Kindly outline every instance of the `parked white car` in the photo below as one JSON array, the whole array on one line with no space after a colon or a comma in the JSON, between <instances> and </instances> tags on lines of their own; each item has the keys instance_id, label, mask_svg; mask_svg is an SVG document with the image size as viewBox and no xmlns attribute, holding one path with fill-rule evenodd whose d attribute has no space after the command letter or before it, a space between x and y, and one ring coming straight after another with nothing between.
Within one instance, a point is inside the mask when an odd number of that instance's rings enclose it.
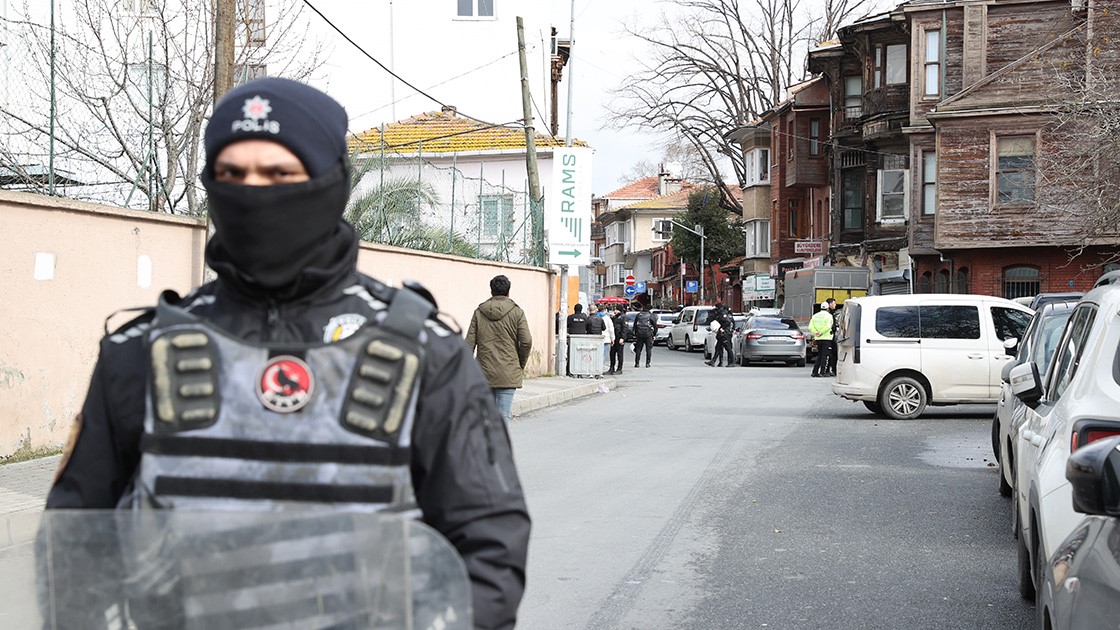
<instances>
[{"instance_id":1,"label":"parked white car","mask_svg":"<svg viewBox=\"0 0 1120 630\"><path fill-rule=\"evenodd\" d=\"M994 403L999 399L1001 367L1010 359L1003 344L1006 339L1022 338L1033 313L1030 309L1006 299L978 295L923 294L864 297L846 300L838 333L837 377L832 386L833 392L847 399L861 401L870 411L897 419L908 419L920 416L928 405L947 405L963 403Z\"/></svg>"},{"instance_id":2,"label":"parked white car","mask_svg":"<svg viewBox=\"0 0 1120 630\"><path fill-rule=\"evenodd\" d=\"M1039 374L1045 374L1058 342L1077 300L1070 302L1053 302L1045 304L1037 311L1022 339L1008 339L1004 345L1014 342L1017 349L1016 358L1005 365L1001 375L1001 390L996 414L993 420L993 450L999 466L999 493L1004 496L1011 496L1015 479L1016 443L1019 430L1026 417L1027 406L1012 393L1009 381L1011 369L1028 362L1034 363L1038 368Z\"/></svg>"},{"instance_id":3,"label":"parked white car","mask_svg":"<svg viewBox=\"0 0 1120 630\"><path fill-rule=\"evenodd\" d=\"M1065 474L1070 454L1086 444L1111 435L1120 435L1120 292L1120 271L1102 276L1095 288L1078 302L1063 332L1046 373L1041 375L1035 363L1026 363L1010 370L1011 389L1029 408L1018 435L1014 502L1019 544L1019 592L1027 599L1033 598L1040 584L1041 566L1083 518L1072 509L1072 490Z\"/></svg>"},{"instance_id":4,"label":"parked white car","mask_svg":"<svg viewBox=\"0 0 1120 630\"><path fill-rule=\"evenodd\" d=\"M653 341L654 345L667 342L673 326L678 314L671 312L660 312L656 314L656 331Z\"/></svg>"},{"instance_id":5,"label":"parked white car","mask_svg":"<svg viewBox=\"0 0 1120 630\"><path fill-rule=\"evenodd\" d=\"M710 334L705 338L704 345L704 356L705 360L710 360L714 357L717 338L717 334ZM746 315L734 314L731 316L733 324L733 331L740 330L747 319ZM729 365L732 361L732 356L726 356L725 359ZM732 354L729 350L726 354Z\"/></svg>"},{"instance_id":6,"label":"parked white car","mask_svg":"<svg viewBox=\"0 0 1120 630\"><path fill-rule=\"evenodd\" d=\"M679 318L672 328L669 336L666 341L668 348L672 350L683 349L690 352L696 349L703 348L706 337L710 334L709 325L714 308L713 306L687 306L681 312Z\"/></svg>"}]
</instances>

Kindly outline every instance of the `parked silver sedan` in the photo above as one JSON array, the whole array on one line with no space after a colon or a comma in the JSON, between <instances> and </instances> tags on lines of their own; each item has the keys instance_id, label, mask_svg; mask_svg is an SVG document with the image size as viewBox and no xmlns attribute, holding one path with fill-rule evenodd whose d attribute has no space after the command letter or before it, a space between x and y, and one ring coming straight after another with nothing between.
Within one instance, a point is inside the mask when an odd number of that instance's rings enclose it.
<instances>
[{"instance_id":1,"label":"parked silver sedan","mask_svg":"<svg viewBox=\"0 0 1120 630\"><path fill-rule=\"evenodd\" d=\"M806 363L805 352L806 348L804 335L793 318L756 315L752 315L747 318L742 330L736 331L732 339L732 348L735 358L741 365L746 366L753 362L772 361L780 361L792 366L804 367Z\"/></svg>"}]
</instances>

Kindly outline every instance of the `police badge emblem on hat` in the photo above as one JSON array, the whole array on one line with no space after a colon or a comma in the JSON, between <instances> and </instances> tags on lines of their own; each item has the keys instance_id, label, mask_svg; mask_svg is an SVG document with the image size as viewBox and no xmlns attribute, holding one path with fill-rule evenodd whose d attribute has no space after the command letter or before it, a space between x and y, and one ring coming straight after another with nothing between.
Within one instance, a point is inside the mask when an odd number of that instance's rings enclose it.
<instances>
[{"instance_id":1,"label":"police badge emblem on hat","mask_svg":"<svg viewBox=\"0 0 1120 630\"><path fill-rule=\"evenodd\" d=\"M366 323L367 318L361 315L352 313L332 317L324 328L323 343L334 343L347 338L353 334Z\"/></svg>"},{"instance_id":2,"label":"police badge emblem on hat","mask_svg":"<svg viewBox=\"0 0 1120 630\"><path fill-rule=\"evenodd\" d=\"M309 366L303 361L296 357L287 354L271 358L258 377L257 396L267 409L281 413L290 413L300 410L308 404L314 391L314 378Z\"/></svg>"}]
</instances>

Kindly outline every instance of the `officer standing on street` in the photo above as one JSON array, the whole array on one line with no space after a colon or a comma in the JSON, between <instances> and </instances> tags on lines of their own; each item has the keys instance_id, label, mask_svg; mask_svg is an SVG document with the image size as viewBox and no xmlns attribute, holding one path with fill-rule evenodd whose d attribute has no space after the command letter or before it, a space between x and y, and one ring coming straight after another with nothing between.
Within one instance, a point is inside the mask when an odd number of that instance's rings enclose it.
<instances>
[{"instance_id":1,"label":"officer standing on street","mask_svg":"<svg viewBox=\"0 0 1120 630\"><path fill-rule=\"evenodd\" d=\"M834 373L834 368L830 366L833 346L833 329L834 321L829 302L821 302L820 309L810 320L808 328L814 337L817 353L817 358L811 376L816 377L826 377Z\"/></svg>"},{"instance_id":2,"label":"officer standing on street","mask_svg":"<svg viewBox=\"0 0 1120 630\"><path fill-rule=\"evenodd\" d=\"M358 238L343 217L350 191L346 111L328 95L296 81L267 77L232 89L216 106L204 136L206 165L201 176L216 233L206 246L206 260L218 278L182 298L165 291L157 305L103 339L87 395L47 501L47 509L111 508L257 511L293 507L375 512L420 509L424 520L457 547L471 578L475 627L512 629L524 589L530 522L505 428L486 379L461 337L437 320L434 301L425 289L391 288L357 271Z\"/></svg>"}]
</instances>

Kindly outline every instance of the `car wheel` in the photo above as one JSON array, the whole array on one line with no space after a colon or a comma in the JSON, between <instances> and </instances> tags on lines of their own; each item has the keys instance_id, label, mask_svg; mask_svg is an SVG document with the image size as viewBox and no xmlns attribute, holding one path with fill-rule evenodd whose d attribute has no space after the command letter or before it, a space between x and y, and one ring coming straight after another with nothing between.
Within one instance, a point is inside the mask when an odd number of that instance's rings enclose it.
<instances>
[{"instance_id":1,"label":"car wheel","mask_svg":"<svg viewBox=\"0 0 1120 630\"><path fill-rule=\"evenodd\" d=\"M673 341L672 335L670 335L666 340L666 345L669 350L676 350L677 348Z\"/></svg>"},{"instance_id":2,"label":"car wheel","mask_svg":"<svg viewBox=\"0 0 1120 630\"><path fill-rule=\"evenodd\" d=\"M806 367L806 360L805 358L801 358L796 362L796 366L799 367Z\"/></svg>"},{"instance_id":3,"label":"car wheel","mask_svg":"<svg viewBox=\"0 0 1120 630\"><path fill-rule=\"evenodd\" d=\"M881 391L878 402L887 416L894 419L912 419L918 417L925 409L927 402L926 392L922 384L912 377L906 376L899 376L890 380Z\"/></svg>"},{"instance_id":4,"label":"car wheel","mask_svg":"<svg viewBox=\"0 0 1120 630\"><path fill-rule=\"evenodd\" d=\"M882 406L876 401L862 401L865 407L874 414L879 415L885 415Z\"/></svg>"},{"instance_id":5,"label":"car wheel","mask_svg":"<svg viewBox=\"0 0 1120 630\"><path fill-rule=\"evenodd\" d=\"M684 341L684 348L686 352L694 352L696 348L693 344L691 339L687 334Z\"/></svg>"},{"instance_id":6,"label":"car wheel","mask_svg":"<svg viewBox=\"0 0 1120 630\"><path fill-rule=\"evenodd\" d=\"M1036 592L1031 573L1031 561L1029 552L1026 545L1025 536L1020 532L1017 545L1017 563L1019 583L1019 592L1022 598L1028 601L1034 601L1036 596Z\"/></svg>"}]
</instances>

